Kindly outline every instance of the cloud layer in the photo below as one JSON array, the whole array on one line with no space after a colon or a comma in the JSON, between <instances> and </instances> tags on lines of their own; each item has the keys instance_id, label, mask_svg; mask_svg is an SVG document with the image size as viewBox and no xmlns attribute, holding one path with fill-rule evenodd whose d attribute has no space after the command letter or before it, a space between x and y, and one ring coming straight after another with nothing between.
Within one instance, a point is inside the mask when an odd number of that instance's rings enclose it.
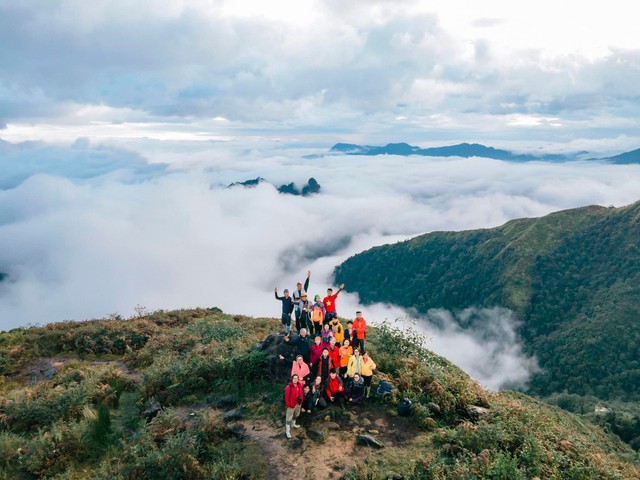
<instances>
[{"instance_id":1,"label":"cloud layer","mask_svg":"<svg viewBox=\"0 0 640 480\"><path fill-rule=\"evenodd\" d=\"M268 2L269 8L257 2L190 1L124 2L120 0L94 0L89 7L79 2L20 1L0 3L0 42L3 46L0 69L0 125L8 126L5 137L15 140L27 129L30 138L54 133L101 126L115 136L142 131L161 137L168 130L198 134L231 136L246 135L298 137L329 142L326 132L341 133L344 141L434 141L451 140L532 140L563 143L580 138L616 138L624 134L639 142L637 77L640 49L628 5L614 0L605 18L597 5L543 2L515 9L504 1L480 8L473 2L355 2L346 7L343 2ZM129 133L110 128L124 123L132 128Z\"/></svg>"},{"instance_id":2,"label":"cloud layer","mask_svg":"<svg viewBox=\"0 0 640 480\"><path fill-rule=\"evenodd\" d=\"M513 164L484 159L377 157L328 157L302 160L300 151L281 150L275 155L214 144L165 144L160 154L152 142L143 153L83 142L71 147L3 144L6 172L18 172L0 193L0 271L9 276L0 282L0 316L2 329L33 323L101 317L116 312L129 317L140 304L149 310L217 306L228 312L277 317L279 306L273 297L273 287L290 288L311 269L311 294L326 292L334 267L349 256L377 244L405 239L412 235L435 230L493 227L513 218L546 214L554 210L590 204L621 205L635 201L640 187L640 166L617 166L595 163L549 164L539 163ZM456 352L465 344L464 352L472 352L481 345L450 325L439 329L443 353L477 374L488 385L520 381L528 361L515 351L501 349L499 340L513 333L507 314L496 313L499 336L494 334L485 372L477 369L478 357L458 358ZM259 176L277 185L294 181L300 185L313 175L322 186L322 194L305 198L279 194L270 183L253 188L226 188L227 184ZM366 317L373 322L405 316L406 312L386 305L366 306ZM349 318L360 307L357 295L349 292L348 284L338 303L338 313ZM44 173L31 173L40 169L34 159L30 165L20 153L26 149L42 158ZM494 365L511 365L509 372ZM171 156L178 161L164 165Z\"/></svg>"}]
</instances>

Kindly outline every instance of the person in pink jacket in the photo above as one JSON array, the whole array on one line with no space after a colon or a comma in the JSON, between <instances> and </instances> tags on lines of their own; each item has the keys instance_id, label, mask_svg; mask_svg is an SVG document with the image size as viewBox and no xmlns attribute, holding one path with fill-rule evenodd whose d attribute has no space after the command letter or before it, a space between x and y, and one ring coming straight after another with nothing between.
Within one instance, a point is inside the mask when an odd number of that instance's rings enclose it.
<instances>
[{"instance_id":1,"label":"person in pink jacket","mask_svg":"<svg viewBox=\"0 0 640 480\"><path fill-rule=\"evenodd\" d=\"M296 360L292 364L291 372L291 376L297 375L300 383L304 386L310 373L310 369L308 365L304 361L302 355L297 355Z\"/></svg>"}]
</instances>

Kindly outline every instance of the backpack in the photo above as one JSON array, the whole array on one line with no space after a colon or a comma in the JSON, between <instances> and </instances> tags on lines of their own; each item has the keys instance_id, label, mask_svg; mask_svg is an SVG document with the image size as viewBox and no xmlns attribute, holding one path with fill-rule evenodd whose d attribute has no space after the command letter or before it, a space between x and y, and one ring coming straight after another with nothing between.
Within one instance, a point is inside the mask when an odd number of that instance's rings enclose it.
<instances>
[{"instance_id":1,"label":"backpack","mask_svg":"<svg viewBox=\"0 0 640 480\"><path fill-rule=\"evenodd\" d=\"M387 395L392 393L394 387L389 383L383 380L381 380L376 390L376 393L381 396Z\"/></svg>"},{"instance_id":2,"label":"backpack","mask_svg":"<svg viewBox=\"0 0 640 480\"><path fill-rule=\"evenodd\" d=\"M411 407L412 403L408 398L404 398L401 403L397 406L398 415L403 416L407 416L409 415L411 411Z\"/></svg>"},{"instance_id":3,"label":"backpack","mask_svg":"<svg viewBox=\"0 0 640 480\"><path fill-rule=\"evenodd\" d=\"M317 323L322 323L324 319L324 314L323 316L322 308L319 306L314 306L311 318L312 322Z\"/></svg>"}]
</instances>

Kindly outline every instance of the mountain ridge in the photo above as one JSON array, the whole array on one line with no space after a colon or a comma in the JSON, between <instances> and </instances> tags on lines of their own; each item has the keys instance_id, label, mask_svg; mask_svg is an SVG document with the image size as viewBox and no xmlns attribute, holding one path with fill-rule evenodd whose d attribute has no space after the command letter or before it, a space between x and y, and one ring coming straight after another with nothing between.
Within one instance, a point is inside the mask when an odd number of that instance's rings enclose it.
<instances>
[{"instance_id":1,"label":"mountain ridge","mask_svg":"<svg viewBox=\"0 0 640 480\"><path fill-rule=\"evenodd\" d=\"M376 247L349 258L335 269L335 279L358 293L362 303L386 302L423 312L433 308L456 310L472 306L490 307L503 306L512 309L523 322L520 332L528 353L537 356L544 371L533 376L528 391L542 395L563 392L607 398L621 398L628 401L640 398L640 366L637 361L640 328L635 320L640 314L640 251L637 240L640 236L640 202L621 208L592 206L558 212L539 218L513 220L497 228L455 232L433 232L396 244Z\"/></svg>"},{"instance_id":2,"label":"mountain ridge","mask_svg":"<svg viewBox=\"0 0 640 480\"><path fill-rule=\"evenodd\" d=\"M448 146L423 148L402 142L400 143L390 143L384 146L377 146L337 143L331 147L330 153L367 156L390 155L408 156L415 155L429 157L459 157L466 158L477 157L516 162L544 161L549 162L558 162L575 161L584 156L587 152L578 152L566 155L560 154L518 154L508 150L499 149L481 144L466 142ZM614 164L631 164L640 163L640 149L611 157L599 158L590 158L586 161L603 161Z\"/></svg>"}]
</instances>

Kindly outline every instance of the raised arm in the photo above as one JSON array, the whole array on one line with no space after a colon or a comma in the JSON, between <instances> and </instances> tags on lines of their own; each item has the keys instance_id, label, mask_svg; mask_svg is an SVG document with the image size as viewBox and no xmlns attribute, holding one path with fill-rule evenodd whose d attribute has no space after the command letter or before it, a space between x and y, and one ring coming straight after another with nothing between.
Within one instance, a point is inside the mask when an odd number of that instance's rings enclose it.
<instances>
[{"instance_id":1,"label":"raised arm","mask_svg":"<svg viewBox=\"0 0 640 480\"><path fill-rule=\"evenodd\" d=\"M304 290L308 292L310 279L311 273L312 272L308 271L306 280L305 281L304 286Z\"/></svg>"}]
</instances>

